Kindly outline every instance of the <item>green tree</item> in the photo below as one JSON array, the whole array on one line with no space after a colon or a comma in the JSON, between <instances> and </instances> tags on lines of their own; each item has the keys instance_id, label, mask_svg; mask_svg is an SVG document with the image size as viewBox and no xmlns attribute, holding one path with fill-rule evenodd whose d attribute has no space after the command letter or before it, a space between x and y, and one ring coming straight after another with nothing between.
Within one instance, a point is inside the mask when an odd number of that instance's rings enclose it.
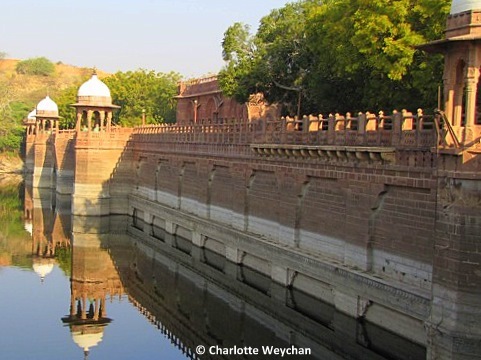
<instances>
[{"instance_id":1,"label":"green tree","mask_svg":"<svg viewBox=\"0 0 481 360\"><path fill-rule=\"evenodd\" d=\"M49 76L53 74L55 70L55 65L51 61L44 57L36 57L38 58L33 58L21 61L17 63L16 68L16 72L19 74L34 75Z\"/></svg>"},{"instance_id":2,"label":"green tree","mask_svg":"<svg viewBox=\"0 0 481 360\"><path fill-rule=\"evenodd\" d=\"M295 114L302 97L303 112L329 111L360 111L406 107L435 106L436 92L442 76L442 61L440 57L429 56L417 50L415 46L425 42L443 37L444 24L449 10L450 0L329 0L304 0L296 3L290 3L264 17L256 34L247 36L245 27L235 24L226 31L223 42L225 66L220 73L220 82L222 89L239 100L245 100L249 94L258 91L263 91L268 100L284 103L288 113Z\"/></svg>"},{"instance_id":3,"label":"green tree","mask_svg":"<svg viewBox=\"0 0 481 360\"><path fill-rule=\"evenodd\" d=\"M437 1L435 5L432 0L375 0L371 1L357 0L328 0L311 13L307 31L310 47L316 63L311 81L315 101L328 105L337 110L345 111L351 109L359 110L384 108L434 106L436 97L436 90L441 81L442 73L442 65L439 57L429 57L417 50L415 46L431 40L442 38L443 34L441 24L445 24L445 19L449 10L449 0ZM343 89L356 88L354 94L349 89L343 97ZM328 85L332 91L319 90Z\"/></svg>"},{"instance_id":4,"label":"green tree","mask_svg":"<svg viewBox=\"0 0 481 360\"><path fill-rule=\"evenodd\" d=\"M119 72L109 77L104 79L104 81L110 89L114 105L115 104L122 107L114 113L114 122L118 123L125 126L139 125L142 117L142 111L145 110L147 119L147 123L152 123L175 122L175 104L174 97L177 93L178 82L182 79L179 74L171 72L166 74L141 69L136 71Z\"/></svg>"},{"instance_id":5,"label":"green tree","mask_svg":"<svg viewBox=\"0 0 481 360\"><path fill-rule=\"evenodd\" d=\"M58 107L60 116L59 125L61 129L74 129L76 124L76 114L75 110L71 105L77 102L77 95L78 89L81 84L80 82L78 85L68 87L60 91L56 96L55 101Z\"/></svg>"},{"instance_id":6,"label":"green tree","mask_svg":"<svg viewBox=\"0 0 481 360\"><path fill-rule=\"evenodd\" d=\"M274 10L267 16L261 19L259 29L255 35L250 35L248 26L237 23L228 28L224 35L223 46L223 55L226 65L219 74L219 83L228 96L234 96L238 101L245 102L251 93L263 92L268 101L284 103L289 112L297 112L300 99L305 92L305 79L308 74L310 65L309 51L306 44L305 29L308 10L314 5L314 1L304 1L296 3L291 3L280 9Z\"/></svg>"},{"instance_id":7,"label":"green tree","mask_svg":"<svg viewBox=\"0 0 481 360\"><path fill-rule=\"evenodd\" d=\"M250 29L248 25L240 23L235 23L226 30L222 44L223 50L223 57L224 61L228 62L226 66L219 74L219 82L222 89L227 96L233 97L240 102L246 102L251 92L251 88L256 86L256 79L253 78L252 73L254 65L256 50L253 37L250 33ZM250 85L245 82L250 80Z\"/></svg>"}]
</instances>

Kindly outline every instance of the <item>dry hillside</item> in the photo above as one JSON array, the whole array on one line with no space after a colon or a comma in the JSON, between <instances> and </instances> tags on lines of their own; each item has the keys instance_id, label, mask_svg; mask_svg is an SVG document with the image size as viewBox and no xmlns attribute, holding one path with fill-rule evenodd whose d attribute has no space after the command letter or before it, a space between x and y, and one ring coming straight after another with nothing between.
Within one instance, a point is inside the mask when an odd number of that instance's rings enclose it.
<instances>
[{"instance_id":1,"label":"dry hillside","mask_svg":"<svg viewBox=\"0 0 481 360\"><path fill-rule=\"evenodd\" d=\"M0 61L0 84L6 84L10 87L11 93L16 101L35 104L49 93L53 98L58 91L73 86L78 86L84 81L88 79L92 73L92 69L79 67L58 63L55 66L55 73L51 76L38 76L17 74L15 70L17 63L22 60L12 59L4 59ZM110 74L98 70L99 77L104 77Z\"/></svg>"}]
</instances>

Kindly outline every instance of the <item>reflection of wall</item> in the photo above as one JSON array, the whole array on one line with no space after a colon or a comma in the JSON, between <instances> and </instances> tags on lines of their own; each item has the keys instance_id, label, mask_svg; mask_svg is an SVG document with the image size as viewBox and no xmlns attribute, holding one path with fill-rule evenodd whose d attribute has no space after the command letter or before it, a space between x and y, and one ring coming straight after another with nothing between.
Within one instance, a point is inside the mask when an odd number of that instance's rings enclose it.
<instances>
[{"instance_id":1,"label":"reflection of wall","mask_svg":"<svg viewBox=\"0 0 481 360\"><path fill-rule=\"evenodd\" d=\"M138 186L129 199L135 227L148 235L160 231L185 237L191 246L218 248L220 256L232 262L247 265L263 273L282 286L290 287L299 275L313 280L304 287L316 289L321 285L326 289L315 294L352 317L360 317L365 303L375 303L368 311L373 321L396 333L410 338L422 344L427 344L424 323L429 315L432 266L433 231L436 195L435 184L431 179L432 169L425 164L395 172L387 165L379 167L371 163L312 163L307 159L289 159L284 162L262 159L255 161L238 159L229 156L213 158L163 152L142 152L148 145L139 141L136 155L140 159L135 182ZM382 311L402 320L388 323L382 320ZM176 244L188 251L190 245Z\"/></svg>"},{"instance_id":2,"label":"reflection of wall","mask_svg":"<svg viewBox=\"0 0 481 360\"><path fill-rule=\"evenodd\" d=\"M42 257L55 257L57 248L68 248L70 245L70 233L71 229L70 220L70 213L69 209L70 199L56 198L55 194L49 189L36 189L32 200L30 191L26 191L25 214L29 214L32 218L32 253L37 256Z\"/></svg>"},{"instance_id":3,"label":"reflection of wall","mask_svg":"<svg viewBox=\"0 0 481 360\"><path fill-rule=\"evenodd\" d=\"M260 347L264 345L307 348L312 349L312 358L327 359L342 355L360 359L376 359L379 353L397 358L425 358L425 351L422 347L396 337L368 322L364 324L339 313L332 307L300 290L293 289L289 292L287 304L279 300L275 293L283 293L281 289L267 277L252 270L229 263L218 263L214 266L206 264L205 260L195 261L181 249L175 249L164 243L150 241L142 234L130 249L110 248L124 282L129 288L129 297L144 315L179 347L190 354L196 345L249 346ZM200 259L206 257L215 258L215 254L192 246L190 254L201 254Z\"/></svg>"}]
</instances>

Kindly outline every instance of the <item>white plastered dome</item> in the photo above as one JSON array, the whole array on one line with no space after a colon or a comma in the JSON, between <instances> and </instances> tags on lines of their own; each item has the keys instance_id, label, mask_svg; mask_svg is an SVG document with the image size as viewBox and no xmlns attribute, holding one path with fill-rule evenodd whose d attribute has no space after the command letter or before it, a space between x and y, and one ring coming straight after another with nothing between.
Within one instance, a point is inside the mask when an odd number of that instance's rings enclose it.
<instances>
[{"instance_id":1,"label":"white plastered dome","mask_svg":"<svg viewBox=\"0 0 481 360\"><path fill-rule=\"evenodd\" d=\"M452 2L450 14L452 15L471 10L481 10L481 0L453 0Z\"/></svg>"},{"instance_id":2,"label":"white plastered dome","mask_svg":"<svg viewBox=\"0 0 481 360\"><path fill-rule=\"evenodd\" d=\"M46 276L52 272L54 268L53 262L46 260L43 261L41 260L38 261L34 262L33 266L33 270L37 273L43 283L43 281Z\"/></svg>"},{"instance_id":3,"label":"white plastered dome","mask_svg":"<svg viewBox=\"0 0 481 360\"><path fill-rule=\"evenodd\" d=\"M36 120L36 109L34 109L28 114L27 119L30 120Z\"/></svg>"},{"instance_id":4,"label":"white plastered dome","mask_svg":"<svg viewBox=\"0 0 481 360\"><path fill-rule=\"evenodd\" d=\"M110 91L106 84L99 79L96 74L93 74L91 78L80 86L77 96L81 97L111 97Z\"/></svg>"},{"instance_id":5,"label":"white plastered dome","mask_svg":"<svg viewBox=\"0 0 481 360\"><path fill-rule=\"evenodd\" d=\"M72 333L72 337L74 342L85 351L89 351L90 348L98 345L102 340L103 336L103 332L91 333L84 333L80 331L77 331Z\"/></svg>"},{"instance_id":6,"label":"white plastered dome","mask_svg":"<svg viewBox=\"0 0 481 360\"><path fill-rule=\"evenodd\" d=\"M36 117L58 117L58 106L48 95L38 103L36 107L35 114Z\"/></svg>"}]
</instances>

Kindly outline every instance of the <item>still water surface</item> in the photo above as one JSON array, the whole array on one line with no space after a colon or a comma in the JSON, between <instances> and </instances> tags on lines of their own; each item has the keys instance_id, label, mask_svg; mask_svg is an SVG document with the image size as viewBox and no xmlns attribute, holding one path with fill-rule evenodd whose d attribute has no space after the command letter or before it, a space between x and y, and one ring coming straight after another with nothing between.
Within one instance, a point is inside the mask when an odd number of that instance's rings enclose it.
<instances>
[{"instance_id":1,"label":"still water surface","mask_svg":"<svg viewBox=\"0 0 481 360\"><path fill-rule=\"evenodd\" d=\"M287 357L301 359L425 359L425 349L367 324L362 325L338 313L331 307L301 293L293 294L291 308L272 298L268 293L274 291L270 280L248 269L242 269L244 283L237 283L225 275L226 269L236 265L226 264L214 254L205 254L212 265L198 264L185 252L134 236L105 233L94 226L76 226L72 224L85 224L85 219L75 219L69 214L70 203L64 199L60 202L49 192L33 197L30 188L11 187L0 191L0 287L0 359L10 360L97 359L181 359L190 358L213 359L275 359L281 356L261 356L195 355L197 345L227 348L248 346L262 350L262 345L288 350L292 344L311 351L310 355ZM98 226L118 220L104 219L97 222Z\"/></svg>"}]
</instances>

